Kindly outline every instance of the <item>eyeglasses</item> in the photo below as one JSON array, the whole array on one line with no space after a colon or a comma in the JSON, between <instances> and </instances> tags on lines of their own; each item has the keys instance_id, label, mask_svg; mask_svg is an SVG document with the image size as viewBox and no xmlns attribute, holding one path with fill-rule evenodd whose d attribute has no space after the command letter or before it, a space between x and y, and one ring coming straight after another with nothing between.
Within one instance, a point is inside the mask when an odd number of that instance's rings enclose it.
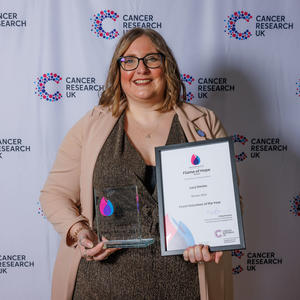
<instances>
[{"instance_id":1,"label":"eyeglasses","mask_svg":"<svg viewBox=\"0 0 300 300\"><path fill-rule=\"evenodd\" d=\"M146 67L151 69L158 68L161 66L164 56L163 54L159 53L150 53L143 57L144 58L140 58L133 56L126 56L118 58L118 62L124 71L131 71L136 69L138 66L141 59Z\"/></svg>"}]
</instances>

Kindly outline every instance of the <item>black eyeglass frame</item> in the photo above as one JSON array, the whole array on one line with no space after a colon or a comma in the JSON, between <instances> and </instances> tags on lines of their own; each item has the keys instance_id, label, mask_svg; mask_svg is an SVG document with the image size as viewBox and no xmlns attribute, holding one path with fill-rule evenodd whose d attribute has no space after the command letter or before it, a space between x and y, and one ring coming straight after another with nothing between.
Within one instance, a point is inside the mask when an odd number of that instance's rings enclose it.
<instances>
[{"instance_id":1,"label":"black eyeglass frame","mask_svg":"<svg viewBox=\"0 0 300 300\"><path fill-rule=\"evenodd\" d=\"M141 58L134 56L123 56L119 57L117 61L124 71L131 71L137 69L141 60L142 60L145 66L150 69L155 69L160 67L161 65L160 63L160 65L156 67L152 67L148 66L146 62L145 63L145 58L148 56L155 54L155 55L159 55L161 59L161 63L163 63L165 57L162 53L156 52L158 53L150 53ZM124 58L134 58L138 60L138 63L136 67L132 69L128 70L128 69L126 70L123 66L121 62L121 60Z\"/></svg>"}]
</instances>

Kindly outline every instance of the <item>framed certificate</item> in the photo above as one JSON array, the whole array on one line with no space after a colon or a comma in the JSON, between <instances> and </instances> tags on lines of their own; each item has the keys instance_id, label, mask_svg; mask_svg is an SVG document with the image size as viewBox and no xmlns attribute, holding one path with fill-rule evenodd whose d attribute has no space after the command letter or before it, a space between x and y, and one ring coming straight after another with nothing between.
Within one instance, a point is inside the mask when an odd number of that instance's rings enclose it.
<instances>
[{"instance_id":1,"label":"framed certificate","mask_svg":"<svg viewBox=\"0 0 300 300\"><path fill-rule=\"evenodd\" d=\"M209 245L211 251L245 249L245 243L236 170L232 137L205 141L159 147L155 148L156 162L156 170L159 212L161 250L162 256L181 254L188 247L197 244Z\"/></svg>"}]
</instances>

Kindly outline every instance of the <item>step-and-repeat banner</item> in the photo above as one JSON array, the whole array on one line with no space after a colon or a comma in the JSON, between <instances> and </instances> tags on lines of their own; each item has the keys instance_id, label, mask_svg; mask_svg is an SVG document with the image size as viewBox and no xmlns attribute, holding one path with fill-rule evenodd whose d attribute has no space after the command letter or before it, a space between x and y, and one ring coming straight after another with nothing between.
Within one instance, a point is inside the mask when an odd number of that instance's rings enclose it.
<instances>
[{"instance_id":1,"label":"step-and-repeat banner","mask_svg":"<svg viewBox=\"0 0 300 300\"><path fill-rule=\"evenodd\" d=\"M151 28L160 32L171 47L178 62L187 90L187 101L210 108L216 112L230 135L234 138L237 164L240 180L240 189L244 204L244 222L247 246L246 250L232 252L233 260L232 272L234 277L236 299L250 300L257 299L299 299L300 173L300 59L300 26L299 22L300 2L296 0L280 1L240 0L236 1L198 0L141 1L129 0L91 0L87 1L73 0L0 0L0 81L1 91L0 148L1 217L0 222L0 277L1 299L50 299L51 276L58 245L59 237L45 218L39 202L39 194L54 160L58 147L69 128L98 102L98 97L104 89L104 84L114 47L124 32L134 27Z\"/></svg>"}]
</instances>

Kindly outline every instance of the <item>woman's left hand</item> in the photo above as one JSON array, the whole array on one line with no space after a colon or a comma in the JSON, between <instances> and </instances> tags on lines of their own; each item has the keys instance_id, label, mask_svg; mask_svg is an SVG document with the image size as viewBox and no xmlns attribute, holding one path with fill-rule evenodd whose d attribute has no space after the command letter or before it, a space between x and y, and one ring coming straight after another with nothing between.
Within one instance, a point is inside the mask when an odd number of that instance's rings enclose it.
<instances>
[{"instance_id":1,"label":"woman's left hand","mask_svg":"<svg viewBox=\"0 0 300 300\"><path fill-rule=\"evenodd\" d=\"M223 252L222 251L214 252L210 252L208 246L206 245L195 245L195 246L187 248L184 252L183 254L184 260L193 263L205 262L209 262L213 261L218 264L223 254Z\"/></svg>"}]
</instances>

